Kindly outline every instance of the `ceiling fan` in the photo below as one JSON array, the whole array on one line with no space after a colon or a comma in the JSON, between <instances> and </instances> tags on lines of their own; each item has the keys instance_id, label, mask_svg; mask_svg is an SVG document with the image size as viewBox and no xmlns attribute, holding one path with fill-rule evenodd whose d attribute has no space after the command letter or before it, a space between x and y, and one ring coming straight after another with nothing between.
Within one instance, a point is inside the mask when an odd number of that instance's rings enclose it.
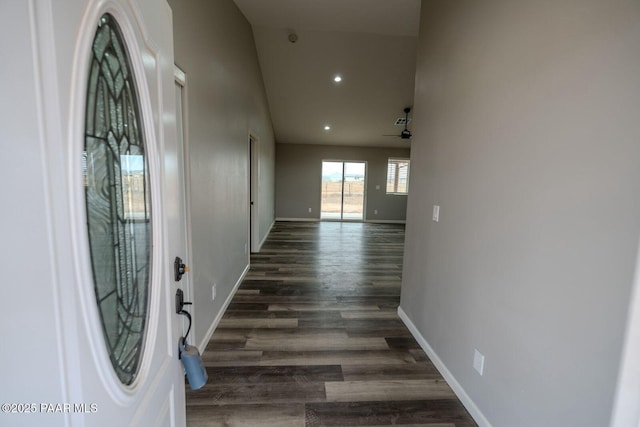
<instances>
[{"instance_id":1,"label":"ceiling fan","mask_svg":"<svg viewBox=\"0 0 640 427\"><path fill-rule=\"evenodd\" d=\"M405 116L404 123L404 129L402 130L400 134L386 135L382 135L385 136L391 136L398 137L402 139L410 139L412 136L412 132L407 129L408 121L408 116L411 110L410 106L405 108L404 109Z\"/></svg>"}]
</instances>

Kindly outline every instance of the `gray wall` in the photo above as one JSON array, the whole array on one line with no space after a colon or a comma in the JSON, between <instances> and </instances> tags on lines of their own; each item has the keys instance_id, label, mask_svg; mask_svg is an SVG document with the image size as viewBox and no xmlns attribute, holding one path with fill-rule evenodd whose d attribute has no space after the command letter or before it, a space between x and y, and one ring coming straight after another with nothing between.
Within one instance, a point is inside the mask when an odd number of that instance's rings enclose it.
<instances>
[{"instance_id":1,"label":"gray wall","mask_svg":"<svg viewBox=\"0 0 640 427\"><path fill-rule=\"evenodd\" d=\"M407 196L385 194L388 157L409 158L410 152L409 148L376 148L289 144L276 144L276 218L281 219L320 219L322 160L367 161L366 206L365 219L369 221L405 221ZM313 209L311 213L307 212L309 208ZM378 214L373 214L376 209Z\"/></svg>"},{"instance_id":2,"label":"gray wall","mask_svg":"<svg viewBox=\"0 0 640 427\"><path fill-rule=\"evenodd\" d=\"M413 126L411 192L408 203L407 232L401 308L478 408L494 427L561 426L606 426L610 416L640 229L640 54L640 3L622 0L484 1L465 0L455 1L423 1ZM486 356L484 377L471 368L475 348ZM440 223L430 221L433 204L440 204Z\"/></svg>"},{"instance_id":3,"label":"gray wall","mask_svg":"<svg viewBox=\"0 0 640 427\"><path fill-rule=\"evenodd\" d=\"M190 262L193 268L190 278L194 284L195 342L201 343L248 264L248 136L250 131L259 139L260 173L260 193L258 199L260 218L260 241L265 236L274 220L274 179L275 145L266 98L251 27L232 0L170 0L174 21L175 61L186 73L188 85L188 141L190 150L192 234L193 257ZM211 285L217 284L216 300L212 301Z\"/></svg>"}]
</instances>

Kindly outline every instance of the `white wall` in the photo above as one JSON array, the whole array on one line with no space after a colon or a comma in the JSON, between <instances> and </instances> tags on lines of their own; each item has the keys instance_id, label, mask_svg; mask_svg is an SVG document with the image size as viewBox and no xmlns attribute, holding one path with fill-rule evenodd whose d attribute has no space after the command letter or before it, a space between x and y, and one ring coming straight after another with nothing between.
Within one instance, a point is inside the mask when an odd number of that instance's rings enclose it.
<instances>
[{"instance_id":1,"label":"white wall","mask_svg":"<svg viewBox=\"0 0 640 427\"><path fill-rule=\"evenodd\" d=\"M194 285L195 343L202 342L248 264L248 254L245 249L248 242L248 136L250 131L259 141L260 171L260 192L258 199L260 218L259 241L265 236L274 220L274 179L275 143L263 83L250 25L231 0L210 1L200 0L171 0L174 22L175 58L177 65L187 73L188 143L190 147L192 236L193 253L191 279ZM217 284L216 300L212 301L211 285Z\"/></svg>"},{"instance_id":2,"label":"white wall","mask_svg":"<svg viewBox=\"0 0 640 427\"><path fill-rule=\"evenodd\" d=\"M640 3L626 0L458 1L423 1L417 71L411 179L401 308L477 408L494 427L563 426L606 426L610 418L640 231L640 29ZM475 348L486 356L484 377L471 368ZM433 204L441 205L440 223L430 221Z\"/></svg>"}]
</instances>

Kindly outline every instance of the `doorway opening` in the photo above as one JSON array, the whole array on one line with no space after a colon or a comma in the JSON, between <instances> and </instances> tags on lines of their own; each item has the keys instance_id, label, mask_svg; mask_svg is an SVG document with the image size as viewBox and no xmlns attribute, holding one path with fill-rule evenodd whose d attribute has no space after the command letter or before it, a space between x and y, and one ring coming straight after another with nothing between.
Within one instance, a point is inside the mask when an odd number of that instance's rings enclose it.
<instances>
[{"instance_id":1,"label":"doorway opening","mask_svg":"<svg viewBox=\"0 0 640 427\"><path fill-rule=\"evenodd\" d=\"M248 245L250 254L259 252L258 223L259 213L258 199L259 171L258 140L254 135L250 133L248 144L248 164L249 178L248 176L249 216Z\"/></svg>"},{"instance_id":2,"label":"doorway opening","mask_svg":"<svg viewBox=\"0 0 640 427\"><path fill-rule=\"evenodd\" d=\"M348 161L323 161L322 165L321 198L321 220L334 220L363 221L364 219L366 180L366 162L360 161L346 162Z\"/></svg>"}]
</instances>

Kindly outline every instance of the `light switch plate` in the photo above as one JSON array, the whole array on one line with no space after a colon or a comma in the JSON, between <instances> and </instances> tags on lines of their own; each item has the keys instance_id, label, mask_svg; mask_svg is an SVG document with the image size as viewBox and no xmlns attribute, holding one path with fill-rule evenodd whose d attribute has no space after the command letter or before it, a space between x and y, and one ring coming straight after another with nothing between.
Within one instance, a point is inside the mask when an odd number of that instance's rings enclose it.
<instances>
[{"instance_id":1,"label":"light switch plate","mask_svg":"<svg viewBox=\"0 0 640 427\"><path fill-rule=\"evenodd\" d=\"M473 362L473 366L476 371L482 376L483 375L484 367L484 363L485 357L476 349L475 349Z\"/></svg>"},{"instance_id":2,"label":"light switch plate","mask_svg":"<svg viewBox=\"0 0 640 427\"><path fill-rule=\"evenodd\" d=\"M432 220L436 222L440 222L439 221L440 205L433 205L433 209Z\"/></svg>"}]
</instances>

